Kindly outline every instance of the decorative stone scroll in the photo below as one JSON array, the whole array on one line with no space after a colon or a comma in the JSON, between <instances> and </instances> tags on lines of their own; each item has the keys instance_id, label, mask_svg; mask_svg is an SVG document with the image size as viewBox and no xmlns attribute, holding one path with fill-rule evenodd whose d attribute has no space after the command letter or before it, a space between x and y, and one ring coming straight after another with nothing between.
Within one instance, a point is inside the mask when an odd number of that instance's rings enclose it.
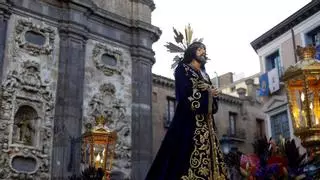
<instances>
[{"instance_id":1,"label":"decorative stone scroll","mask_svg":"<svg viewBox=\"0 0 320 180\"><path fill-rule=\"evenodd\" d=\"M33 23L30 19L19 19L15 29L16 34L15 35L15 40L19 47L25 50L31 55L35 56L42 55L47 55L51 54L54 47L55 32L53 28Z\"/></svg>"},{"instance_id":2,"label":"decorative stone scroll","mask_svg":"<svg viewBox=\"0 0 320 180\"><path fill-rule=\"evenodd\" d=\"M123 63L122 52L121 51L116 49L117 48L111 48L105 45L101 44L97 43L99 44L96 44L92 52L92 58L96 68L103 72L106 76L111 76L115 74L120 74L122 73L124 69L122 68L124 67Z\"/></svg>"}]
</instances>

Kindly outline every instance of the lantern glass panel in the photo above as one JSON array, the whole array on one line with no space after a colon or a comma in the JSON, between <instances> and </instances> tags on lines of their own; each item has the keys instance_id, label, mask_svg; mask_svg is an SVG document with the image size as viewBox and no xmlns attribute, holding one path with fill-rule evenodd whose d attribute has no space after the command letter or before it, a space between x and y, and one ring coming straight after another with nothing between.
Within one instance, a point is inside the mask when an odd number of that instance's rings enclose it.
<instances>
[{"instance_id":1,"label":"lantern glass panel","mask_svg":"<svg viewBox=\"0 0 320 180\"><path fill-rule=\"evenodd\" d=\"M94 147L94 154L93 152L94 158L94 164L96 168L104 168L105 160L106 159L105 154L106 149L104 144L95 144Z\"/></svg>"},{"instance_id":2,"label":"lantern glass panel","mask_svg":"<svg viewBox=\"0 0 320 180\"><path fill-rule=\"evenodd\" d=\"M93 158L92 153L93 149L92 145L93 147L93 139L89 137L85 137L83 140L82 147L82 163L86 165L86 166L93 165Z\"/></svg>"},{"instance_id":3,"label":"lantern glass panel","mask_svg":"<svg viewBox=\"0 0 320 180\"><path fill-rule=\"evenodd\" d=\"M296 129L307 127L308 124L307 119L307 114L304 107L304 103L306 100L305 90L304 85L304 81L301 79L293 79L288 81L288 95L290 103L291 117L293 120L293 124Z\"/></svg>"},{"instance_id":4,"label":"lantern glass panel","mask_svg":"<svg viewBox=\"0 0 320 180\"><path fill-rule=\"evenodd\" d=\"M310 123L312 127L314 127L319 126L320 114L320 91L319 93L320 88L320 84L319 79L311 74L312 75L307 76L307 82L308 86L307 90L308 94L308 106L310 114Z\"/></svg>"},{"instance_id":5,"label":"lantern glass panel","mask_svg":"<svg viewBox=\"0 0 320 180\"><path fill-rule=\"evenodd\" d=\"M90 164L91 159L90 156L91 153L90 152L91 148L90 143L85 143L83 146L83 151L84 155L83 153L83 159L84 163L89 164Z\"/></svg>"},{"instance_id":6,"label":"lantern glass panel","mask_svg":"<svg viewBox=\"0 0 320 180\"><path fill-rule=\"evenodd\" d=\"M107 158L105 164L106 162L105 166L108 171L111 171L113 160L113 155L115 147L115 142L110 142L107 146L106 156Z\"/></svg>"}]
</instances>

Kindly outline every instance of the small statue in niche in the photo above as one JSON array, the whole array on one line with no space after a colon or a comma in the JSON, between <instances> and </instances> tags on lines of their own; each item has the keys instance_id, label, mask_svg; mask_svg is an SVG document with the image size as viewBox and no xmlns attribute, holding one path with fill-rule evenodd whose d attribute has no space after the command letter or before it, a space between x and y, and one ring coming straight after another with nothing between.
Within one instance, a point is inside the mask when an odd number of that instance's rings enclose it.
<instances>
[{"instance_id":1,"label":"small statue in niche","mask_svg":"<svg viewBox=\"0 0 320 180\"><path fill-rule=\"evenodd\" d=\"M32 145L32 138L34 131L33 127L30 121L30 120L25 119L16 124L17 128L17 140L21 142L26 145Z\"/></svg>"},{"instance_id":2,"label":"small statue in niche","mask_svg":"<svg viewBox=\"0 0 320 180\"><path fill-rule=\"evenodd\" d=\"M39 118L38 117L36 111L31 107L27 106L24 106L20 107L15 116L15 120L13 132L13 142L31 146L34 145L35 129L34 123L36 123Z\"/></svg>"}]
</instances>

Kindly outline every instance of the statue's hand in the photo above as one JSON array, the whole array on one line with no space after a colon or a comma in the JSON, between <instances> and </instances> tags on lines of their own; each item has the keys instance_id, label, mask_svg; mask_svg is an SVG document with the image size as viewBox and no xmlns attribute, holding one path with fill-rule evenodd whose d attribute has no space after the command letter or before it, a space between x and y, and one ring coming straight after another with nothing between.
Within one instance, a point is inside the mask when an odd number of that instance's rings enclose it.
<instances>
[{"instance_id":1,"label":"statue's hand","mask_svg":"<svg viewBox=\"0 0 320 180\"><path fill-rule=\"evenodd\" d=\"M200 82L197 84L197 88L201 90L201 91L205 91L212 88L212 86L211 85L204 82Z\"/></svg>"},{"instance_id":2,"label":"statue's hand","mask_svg":"<svg viewBox=\"0 0 320 180\"><path fill-rule=\"evenodd\" d=\"M212 94L213 97L217 97L220 93L220 92L217 88L213 87L211 90Z\"/></svg>"}]
</instances>

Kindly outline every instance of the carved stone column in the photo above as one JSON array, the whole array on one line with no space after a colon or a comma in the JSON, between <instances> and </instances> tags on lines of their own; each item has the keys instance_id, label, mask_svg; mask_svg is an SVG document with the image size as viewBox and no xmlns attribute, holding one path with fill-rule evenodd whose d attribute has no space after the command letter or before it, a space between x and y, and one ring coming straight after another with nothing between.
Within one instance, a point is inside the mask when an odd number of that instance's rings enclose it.
<instances>
[{"instance_id":1,"label":"carved stone column","mask_svg":"<svg viewBox=\"0 0 320 180\"><path fill-rule=\"evenodd\" d=\"M80 170L81 148L81 141L80 141L82 122L83 89L84 83L84 68L85 56L86 32L78 29L77 27L70 23L61 23L59 31L60 37L59 75L58 78L57 95L54 128L54 136L52 160L52 178L61 178L65 179L73 173L78 174Z\"/></svg>"},{"instance_id":2,"label":"carved stone column","mask_svg":"<svg viewBox=\"0 0 320 180\"><path fill-rule=\"evenodd\" d=\"M154 31L147 31L137 28L134 29L133 34L133 47L131 48L132 66L132 136L132 179L136 180L140 179L144 179L152 161L152 114L152 73L151 69L155 61L154 57L154 53L151 48L153 43L158 39L161 33L159 29L149 25L148 27L144 27L144 29L150 29Z\"/></svg>"},{"instance_id":3,"label":"carved stone column","mask_svg":"<svg viewBox=\"0 0 320 180\"><path fill-rule=\"evenodd\" d=\"M2 79L3 65L3 61L5 49L5 45L7 36L7 22L10 16L9 6L7 2L6 4L6 0L0 0L0 79Z\"/></svg>"}]
</instances>

